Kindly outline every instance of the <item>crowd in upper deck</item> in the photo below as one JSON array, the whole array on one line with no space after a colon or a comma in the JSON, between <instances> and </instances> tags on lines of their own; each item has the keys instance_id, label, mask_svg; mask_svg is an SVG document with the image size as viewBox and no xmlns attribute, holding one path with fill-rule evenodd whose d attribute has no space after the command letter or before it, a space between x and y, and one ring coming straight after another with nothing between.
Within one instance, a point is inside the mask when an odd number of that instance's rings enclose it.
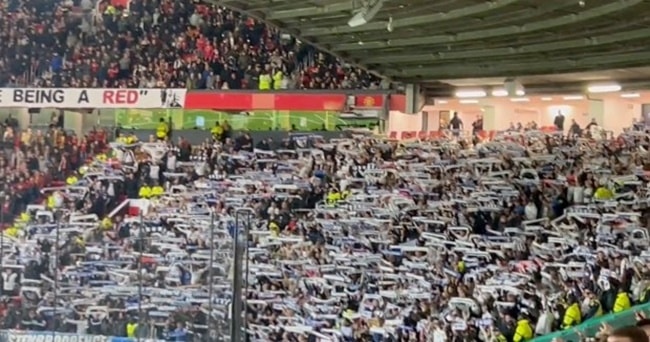
<instances>
[{"instance_id":1,"label":"crowd in upper deck","mask_svg":"<svg viewBox=\"0 0 650 342\"><path fill-rule=\"evenodd\" d=\"M90 87L175 87L191 89L354 89L379 87L379 80L370 75L254 19L222 7L197 1L145 0L70 0L60 1L38 0L9 0L0 10L0 81L3 86Z\"/></svg>"}]
</instances>

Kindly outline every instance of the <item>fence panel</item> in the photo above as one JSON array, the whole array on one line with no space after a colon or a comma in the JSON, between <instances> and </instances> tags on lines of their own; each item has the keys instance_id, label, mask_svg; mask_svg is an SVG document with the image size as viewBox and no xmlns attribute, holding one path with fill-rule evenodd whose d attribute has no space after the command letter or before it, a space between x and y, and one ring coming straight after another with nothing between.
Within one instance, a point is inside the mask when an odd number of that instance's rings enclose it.
<instances>
[{"instance_id":1,"label":"fence panel","mask_svg":"<svg viewBox=\"0 0 650 342\"><path fill-rule=\"evenodd\" d=\"M580 341L580 334L581 334L587 337L593 337L598 333L603 324L606 324L615 329L627 326L634 325L636 320L635 313L638 312L642 312L646 314L646 316L650 317L650 303L647 303L617 314L610 314L597 318L589 320L578 326L568 330L561 331L536 338L530 342L551 342L556 338L562 339L564 341Z\"/></svg>"}]
</instances>

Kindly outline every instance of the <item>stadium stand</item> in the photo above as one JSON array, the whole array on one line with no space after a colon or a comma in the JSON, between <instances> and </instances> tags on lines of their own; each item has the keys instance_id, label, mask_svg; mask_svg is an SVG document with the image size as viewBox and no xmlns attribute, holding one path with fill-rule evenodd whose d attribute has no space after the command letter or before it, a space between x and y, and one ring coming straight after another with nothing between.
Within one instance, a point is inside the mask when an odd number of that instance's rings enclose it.
<instances>
[{"instance_id":1,"label":"stadium stand","mask_svg":"<svg viewBox=\"0 0 650 342\"><path fill-rule=\"evenodd\" d=\"M388 139L359 131L346 131L340 138L327 140L318 135L289 133L284 141L258 140L254 134L214 131L219 139L192 146L187 140L141 141L129 133L110 134L100 129L79 137L53 124L47 129L21 129L9 118L0 128L0 266L0 341L83 341L229 341L234 271L233 246L245 230L236 213L252 211L244 270L244 330L248 341L430 341L537 342L590 340L644 320L650 313L648 206L650 136L641 128L629 129L615 139L594 129L564 136L551 127L519 126L504 132L484 132L478 123L470 134L450 128L439 132L390 132ZM354 89L379 87L378 80L263 24L221 7L196 1L149 1L142 0L80 1L8 0L0 12L0 83L6 86L75 87L175 87L191 89Z\"/></svg>"},{"instance_id":2,"label":"stadium stand","mask_svg":"<svg viewBox=\"0 0 650 342\"><path fill-rule=\"evenodd\" d=\"M617 329L648 313L648 277L647 188L647 133L630 130L615 140L573 139L539 131L498 133L492 141L477 143L455 137L424 141L398 143L355 132L329 142L316 135L290 134L285 141L271 143L242 136L199 146L158 142L138 142L131 136L119 135L106 154L79 148L77 157L37 151L75 150L85 139L52 139L61 132L55 129L42 135L37 132L5 152L6 166L24 157L28 170L36 167L28 156L40 156L54 166L46 173L60 183L48 188L23 188L27 195L9 188L14 213L22 209L2 236L3 294L5 309L2 313L3 336L47 335L76 336L80 334L173 341L225 341L228 331L233 239L243 227L235 225L235 213L243 207L255 212L249 234L246 285L246 330L251 341L335 340L354 341L527 341L549 341L558 337L572 341L605 333L602 323ZM14 178L37 179L38 171L24 175L16 170Z\"/></svg>"},{"instance_id":3,"label":"stadium stand","mask_svg":"<svg viewBox=\"0 0 650 342\"><path fill-rule=\"evenodd\" d=\"M104 0L94 4L92 0L65 1L13 0L4 8L0 20L2 43L1 83L8 86L31 85L54 87L123 87L140 88L165 87L196 89L342 89L375 88L379 86L378 80L365 72L351 67L257 21L213 4L191 1Z\"/></svg>"}]
</instances>

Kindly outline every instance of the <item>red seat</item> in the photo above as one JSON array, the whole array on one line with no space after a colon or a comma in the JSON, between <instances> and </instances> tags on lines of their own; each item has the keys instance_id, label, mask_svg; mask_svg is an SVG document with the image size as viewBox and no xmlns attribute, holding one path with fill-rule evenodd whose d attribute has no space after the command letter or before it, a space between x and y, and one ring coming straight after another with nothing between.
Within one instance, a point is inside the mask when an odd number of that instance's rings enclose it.
<instances>
[{"instance_id":1,"label":"red seat","mask_svg":"<svg viewBox=\"0 0 650 342\"><path fill-rule=\"evenodd\" d=\"M127 213L128 213L128 216L135 217L139 216L140 214L140 208L137 206L131 206L129 205Z\"/></svg>"},{"instance_id":2,"label":"red seat","mask_svg":"<svg viewBox=\"0 0 650 342\"><path fill-rule=\"evenodd\" d=\"M422 140L426 140L428 137L428 132L424 131L420 131L418 134L418 139Z\"/></svg>"},{"instance_id":3,"label":"red seat","mask_svg":"<svg viewBox=\"0 0 650 342\"><path fill-rule=\"evenodd\" d=\"M544 133L552 133L557 131L557 128L554 126L544 126L539 129Z\"/></svg>"},{"instance_id":4,"label":"red seat","mask_svg":"<svg viewBox=\"0 0 650 342\"><path fill-rule=\"evenodd\" d=\"M389 134L389 139L397 139L397 134L399 134L395 131L391 131Z\"/></svg>"},{"instance_id":5,"label":"red seat","mask_svg":"<svg viewBox=\"0 0 650 342\"><path fill-rule=\"evenodd\" d=\"M439 131L430 131L429 134L429 139L431 139L432 140L441 138L441 132Z\"/></svg>"},{"instance_id":6,"label":"red seat","mask_svg":"<svg viewBox=\"0 0 650 342\"><path fill-rule=\"evenodd\" d=\"M414 131L402 131L400 139L403 140L412 139L416 137L416 132Z\"/></svg>"}]
</instances>

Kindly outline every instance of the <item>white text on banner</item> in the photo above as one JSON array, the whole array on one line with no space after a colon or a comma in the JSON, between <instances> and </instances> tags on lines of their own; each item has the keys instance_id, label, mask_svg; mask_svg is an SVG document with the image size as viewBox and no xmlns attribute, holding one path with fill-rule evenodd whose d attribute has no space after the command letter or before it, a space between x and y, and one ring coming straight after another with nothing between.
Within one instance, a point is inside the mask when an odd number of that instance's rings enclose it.
<instances>
[{"instance_id":1,"label":"white text on banner","mask_svg":"<svg viewBox=\"0 0 650 342\"><path fill-rule=\"evenodd\" d=\"M83 335L59 333L55 335L50 332L31 332L11 331L9 332L3 332L2 337L6 342L108 342L112 341L112 337L101 336Z\"/></svg>"},{"instance_id":2,"label":"white text on banner","mask_svg":"<svg viewBox=\"0 0 650 342\"><path fill-rule=\"evenodd\" d=\"M0 107L45 108L117 108L129 109L176 108L183 108L186 95L186 89L121 89L114 88L110 89L92 88L87 89L83 88L1 88L0 93Z\"/></svg>"}]
</instances>

